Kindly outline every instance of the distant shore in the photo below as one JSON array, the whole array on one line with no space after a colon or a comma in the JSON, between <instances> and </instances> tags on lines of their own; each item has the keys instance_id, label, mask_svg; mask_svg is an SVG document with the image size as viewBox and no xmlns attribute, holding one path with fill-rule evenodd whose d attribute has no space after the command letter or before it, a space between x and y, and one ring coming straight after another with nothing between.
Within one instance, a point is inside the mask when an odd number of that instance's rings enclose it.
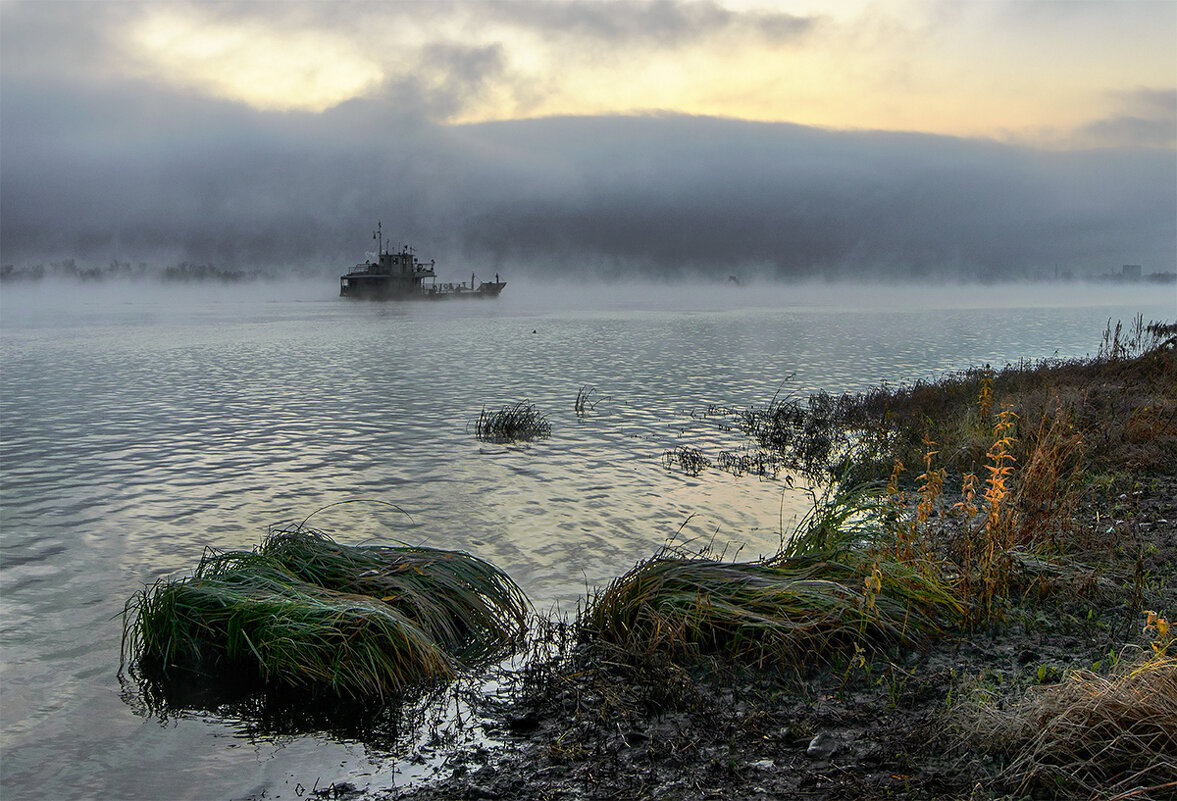
<instances>
[{"instance_id":1,"label":"distant shore","mask_svg":"<svg viewBox=\"0 0 1177 801\"><path fill-rule=\"evenodd\" d=\"M0 284L34 284L44 281L61 281L91 284L101 282L140 281L144 280L169 284L235 284L283 280L293 278L302 280L336 276L351 267L340 263L338 270L327 267L305 268L243 268L200 262L183 261L169 265L113 260L107 264L80 263L73 258L53 262L16 265L11 263L0 266ZM1177 271L1146 270L1129 264L1118 268L1080 274L1070 270L1048 271L1038 270L982 278L967 273L940 276L937 280L950 284L1049 284L1061 286L1088 285L1177 285ZM865 275L857 279L842 277L829 278L819 273L800 275L775 275L768 273L755 275L718 273L706 276L694 271L680 275L623 271L620 275L594 276L613 280L643 276L650 281L697 281L703 278L736 288L767 283L790 283L827 280L853 282L876 280L904 282L918 278L899 274L882 276L877 280ZM554 275L555 280L568 280L575 277ZM922 283L929 281L925 275L917 279Z\"/></svg>"}]
</instances>

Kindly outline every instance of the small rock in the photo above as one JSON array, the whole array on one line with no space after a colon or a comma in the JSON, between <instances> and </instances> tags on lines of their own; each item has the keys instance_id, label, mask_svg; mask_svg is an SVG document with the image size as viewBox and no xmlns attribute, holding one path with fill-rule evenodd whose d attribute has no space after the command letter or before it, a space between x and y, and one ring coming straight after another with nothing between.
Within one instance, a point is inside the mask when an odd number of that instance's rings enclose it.
<instances>
[{"instance_id":1,"label":"small rock","mask_svg":"<svg viewBox=\"0 0 1177 801\"><path fill-rule=\"evenodd\" d=\"M760 770L771 770L775 768L775 762L771 759L761 759L750 763L749 767Z\"/></svg>"},{"instance_id":2,"label":"small rock","mask_svg":"<svg viewBox=\"0 0 1177 801\"><path fill-rule=\"evenodd\" d=\"M623 735L623 739L626 746L632 748L637 746L651 739L648 733L636 730L631 730Z\"/></svg>"},{"instance_id":3,"label":"small rock","mask_svg":"<svg viewBox=\"0 0 1177 801\"><path fill-rule=\"evenodd\" d=\"M521 716L509 716L506 720L506 725L509 731L513 734L525 734L533 731L538 727L539 723L538 715L534 712L530 712Z\"/></svg>"},{"instance_id":4,"label":"small rock","mask_svg":"<svg viewBox=\"0 0 1177 801\"><path fill-rule=\"evenodd\" d=\"M829 732L821 732L812 739L807 747L806 754L810 759L827 759L837 750L838 744L834 736Z\"/></svg>"}]
</instances>

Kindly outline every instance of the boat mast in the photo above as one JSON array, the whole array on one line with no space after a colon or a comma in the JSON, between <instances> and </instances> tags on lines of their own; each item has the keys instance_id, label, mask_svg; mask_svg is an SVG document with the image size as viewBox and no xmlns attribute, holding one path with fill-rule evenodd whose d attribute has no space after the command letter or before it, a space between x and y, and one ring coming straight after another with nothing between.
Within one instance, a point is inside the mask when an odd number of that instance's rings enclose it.
<instances>
[{"instance_id":1,"label":"boat mast","mask_svg":"<svg viewBox=\"0 0 1177 801\"><path fill-rule=\"evenodd\" d=\"M378 230L374 236L378 241L378 262L383 253L382 223L381 221L378 221Z\"/></svg>"}]
</instances>

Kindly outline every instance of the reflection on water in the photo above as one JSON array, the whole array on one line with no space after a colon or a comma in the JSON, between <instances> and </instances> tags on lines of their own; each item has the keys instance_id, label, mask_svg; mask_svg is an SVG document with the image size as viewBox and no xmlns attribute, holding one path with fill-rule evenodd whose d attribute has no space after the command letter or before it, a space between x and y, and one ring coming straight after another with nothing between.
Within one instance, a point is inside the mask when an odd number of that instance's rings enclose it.
<instances>
[{"instance_id":1,"label":"reflection on water","mask_svg":"<svg viewBox=\"0 0 1177 801\"><path fill-rule=\"evenodd\" d=\"M337 505L315 515L313 525L348 543L380 537L470 551L509 571L540 609L571 609L587 589L607 582L673 536L744 546L743 557L772 551L808 500L782 483L710 470L694 477L662 467L661 455L685 443L711 456L747 443L698 413L712 404L746 406L766 403L778 392L840 391L935 375L970 364L1092 352L1108 316L1172 317L1175 309L1125 296L1094 306L933 302L854 312L837 290L816 288L786 296L635 290L578 301L567 292L482 303L402 306L344 302L305 288L251 287L247 298L219 289L134 291L102 285L78 295L5 287L2 316L2 581L4 797L141 798L294 797L297 784L392 781L389 764L341 734L259 740L215 714L164 720L140 715L119 696L119 611L128 595L158 577L191 569L205 547L247 548L259 542L269 525L295 522L341 499L366 498L396 503L408 516L378 504ZM479 444L471 430L480 408L530 399L552 421L552 437L524 446ZM597 387L596 409L578 418L573 404L581 386Z\"/></svg>"}]
</instances>

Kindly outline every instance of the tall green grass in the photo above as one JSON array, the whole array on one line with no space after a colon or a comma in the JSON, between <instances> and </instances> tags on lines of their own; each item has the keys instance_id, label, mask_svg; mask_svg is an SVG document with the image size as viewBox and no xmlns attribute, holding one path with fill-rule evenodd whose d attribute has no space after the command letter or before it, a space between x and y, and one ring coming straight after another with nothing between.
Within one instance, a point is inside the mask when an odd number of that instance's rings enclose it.
<instances>
[{"instance_id":1,"label":"tall green grass","mask_svg":"<svg viewBox=\"0 0 1177 801\"><path fill-rule=\"evenodd\" d=\"M923 643L960 617L963 610L948 582L934 571L897 560L881 543L889 534L880 516L886 507L877 494L859 490L839 493L825 500L803 523L795 538L771 558L734 563L666 548L642 562L590 599L579 622L583 637L613 644L636 656L662 652L678 657L718 654L760 664L828 663L852 648L868 651Z\"/></svg>"},{"instance_id":2,"label":"tall green grass","mask_svg":"<svg viewBox=\"0 0 1177 801\"><path fill-rule=\"evenodd\" d=\"M412 684L451 677L454 670L445 652L409 619L378 599L329 591L306 583L279 568L258 562L208 576L157 582L132 598L127 604L128 622L124 637L124 652L133 655L133 668L145 676L164 677L175 670L254 684L329 690L336 694L355 697L397 695Z\"/></svg>"},{"instance_id":3,"label":"tall green grass","mask_svg":"<svg viewBox=\"0 0 1177 801\"><path fill-rule=\"evenodd\" d=\"M529 605L521 590L502 571L466 553L403 546L344 546L316 530L276 530L255 551L206 552L191 577L156 582L129 598L124 610L123 659L135 675L162 680L175 673L241 681L262 686L308 688L356 698L401 694L411 686L452 678L459 663L486 659L522 641Z\"/></svg>"},{"instance_id":4,"label":"tall green grass","mask_svg":"<svg viewBox=\"0 0 1177 801\"><path fill-rule=\"evenodd\" d=\"M418 546L352 546L339 544L320 532L305 530L280 530L271 533L258 552L305 581L328 589L378 598L416 623L448 652L464 658L482 658L522 641L530 606L523 592L506 574L489 563L465 553Z\"/></svg>"}]
</instances>

